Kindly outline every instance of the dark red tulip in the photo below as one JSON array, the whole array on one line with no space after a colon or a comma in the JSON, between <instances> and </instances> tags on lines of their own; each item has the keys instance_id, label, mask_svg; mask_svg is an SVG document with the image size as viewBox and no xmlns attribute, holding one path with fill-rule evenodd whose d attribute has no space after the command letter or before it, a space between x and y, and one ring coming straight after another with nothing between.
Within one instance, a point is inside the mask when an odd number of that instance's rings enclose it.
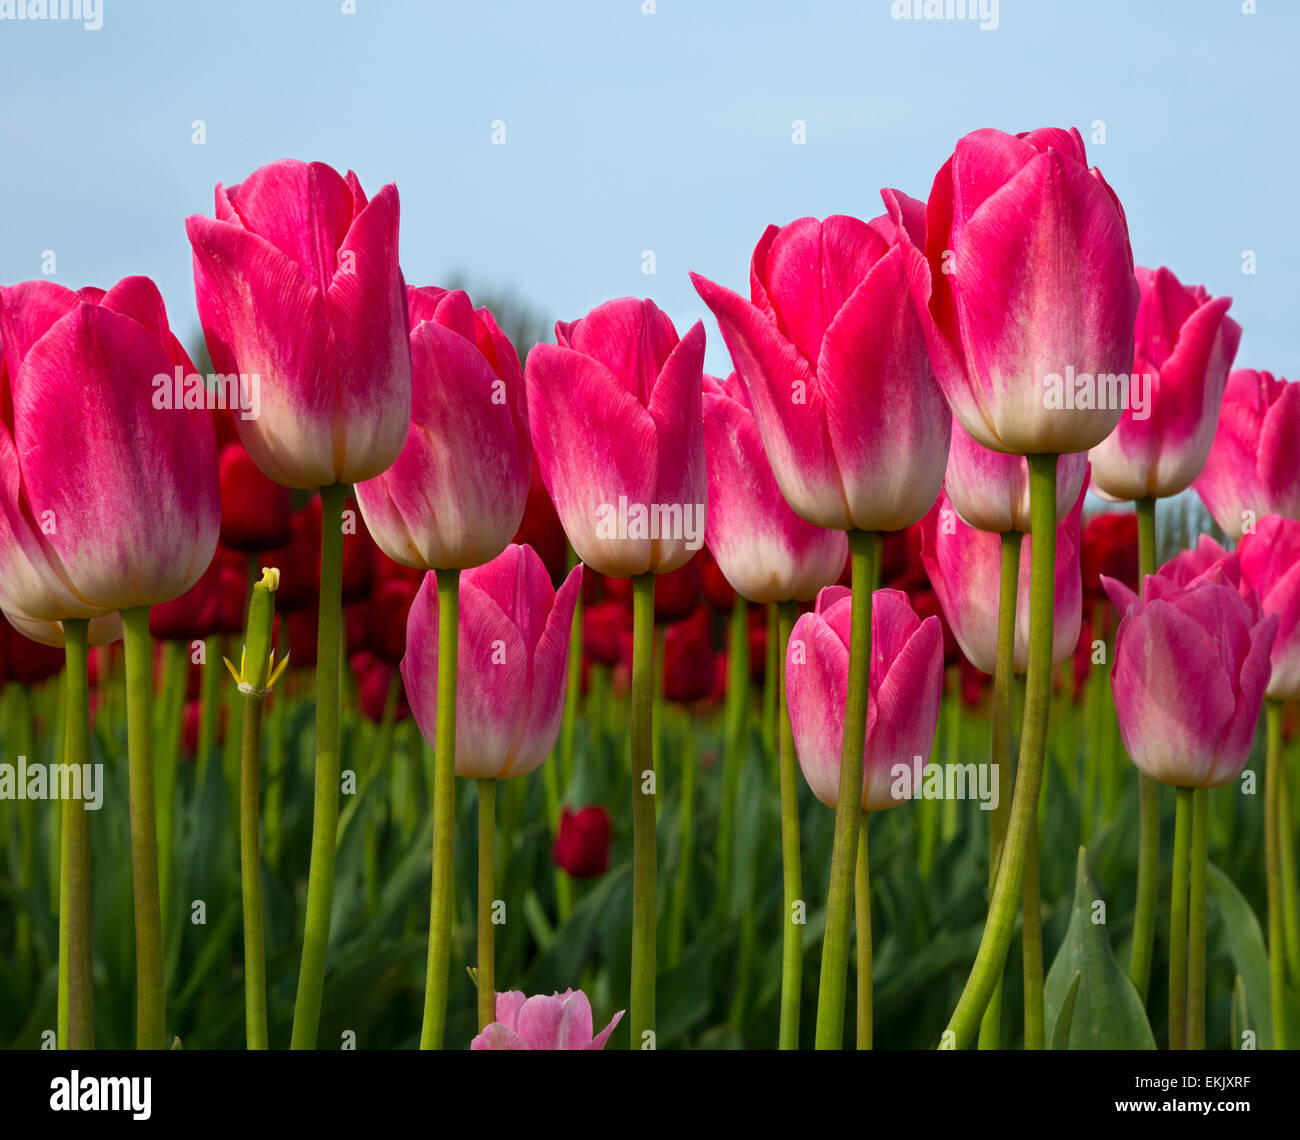
<instances>
[{"instance_id":1,"label":"dark red tulip","mask_svg":"<svg viewBox=\"0 0 1300 1140\"><path fill-rule=\"evenodd\" d=\"M406 651L406 631L409 612L425 576L424 572L397 564L380 553L379 572L369 600L369 647L382 660L393 666L399 666Z\"/></svg>"},{"instance_id":2,"label":"dark red tulip","mask_svg":"<svg viewBox=\"0 0 1300 1140\"><path fill-rule=\"evenodd\" d=\"M410 717L410 709L397 668L373 653L361 652L351 657L351 664L357 682L360 707L363 715L376 724L382 723L389 687L393 677L398 676L398 697L393 719L398 723Z\"/></svg>"},{"instance_id":3,"label":"dark red tulip","mask_svg":"<svg viewBox=\"0 0 1300 1140\"><path fill-rule=\"evenodd\" d=\"M226 550L219 546L211 564L198 581L184 594L169 602L154 605L150 610L149 621L150 633L155 639L185 641L202 640L215 635L241 633L244 627L244 599L247 586L247 555L236 551Z\"/></svg>"},{"instance_id":4,"label":"dark red tulip","mask_svg":"<svg viewBox=\"0 0 1300 1140\"><path fill-rule=\"evenodd\" d=\"M275 600L277 612L289 612L306 607L314 608L319 595L319 569L321 526L321 510L318 499L313 499L316 505L313 511L310 507L294 512L291 518L291 538L285 546L264 552L260 560L263 567L277 567L280 572L280 581Z\"/></svg>"},{"instance_id":5,"label":"dark red tulip","mask_svg":"<svg viewBox=\"0 0 1300 1140\"><path fill-rule=\"evenodd\" d=\"M565 574L568 554L567 538L552 501L542 481L538 464L534 455L531 479L522 520L512 542L531 546L539 556L551 577L558 580ZM584 587L588 577L595 579L597 575L584 573Z\"/></svg>"},{"instance_id":6,"label":"dark red tulip","mask_svg":"<svg viewBox=\"0 0 1300 1140\"><path fill-rule=\"evenodd\" d=\"M710 616L707 607L700 605L689 618L666 626L663 641L664 698L679 703L689 703L707 698L713 690L715 678L714 650L712 644Z\"/></svg>"},{"instance_id":7,"label":"dark red tulip","mask_svg":"<svg viewBox=\"0 0 1300 1140\"><path fill-rule=\"evenodd\" d=\"M583 653L589 660L607 666L614 666L622 660L624 651L623 640L631 634L632 618L631 611L623 601L610 600L585 607L583 611Z\"/></svg>"},{"instance_id":8,"label":"dark red tulip","mask_svg":"<svg viewBox=\"0 0 1300 1140\"><path fill-rule=\"evenodd\" d=\"M710 606L720 613L730 613L735 601L735 592L708 548L704 546L695 559L699 563L702 591Z\"/></svg>"},{"instance_id":9,"label":"dark red tulip","mask_svg":"<svg viewBox=\"0 0 1300 1140\"><path fill-rule=\"evenodd\" d=\"M1138 588L1138 530L1136 513L1131 512L1105 512L1091 517L1083 527L1081 539L1081 572L1085 602L1104 600L1106 596L1099 579L1102 575L1119 580L1135 592Z\"/></svg>"},{"instance_id":10,"label":"dark red tulip","mask_svg":"<svg viewBox=\"0 0 1300 1140\"><path fill-rule=\"evenodd\" d=\"M572 812L566 805L562 811L559 830L554 846L554 861L573 878L592 878L603 874L608 868L611 837L610 818L602 806L587 806Z\"/></svg>"},{"instance_id":11,"label":"dark red tulip","mask_svg":"<svg viewBox=\"0 0 1300 1140\"><path fill-rule=\"evenodd\" d=\"M221 517L220 542L230 549L243 552L254 552L272 549L286 545L290 539L291 500L289 490L265 477L240 443L233 442L225 444L220 453Z\"/></svg>"},{"instance_id":12,"label":"dark red tulip","mask_svg":"<svg viewBox=\"0 0 1300 1140\"><path fill-rule=\"evenodd\" d=\"M4 618L0 616L0 682L12 682L24 685L35 685L58 674L64 666L64 650L33 641L17 630Z\"/></svg>"}]
</instances>

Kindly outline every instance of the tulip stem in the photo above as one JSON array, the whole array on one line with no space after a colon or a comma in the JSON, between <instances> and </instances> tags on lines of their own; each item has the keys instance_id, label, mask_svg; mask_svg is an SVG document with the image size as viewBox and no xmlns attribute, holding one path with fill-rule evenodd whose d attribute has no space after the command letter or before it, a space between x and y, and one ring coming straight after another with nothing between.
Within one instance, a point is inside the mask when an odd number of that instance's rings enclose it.
<instances>
[{"instance_id":1,"label":"tulip stem","mask_svg":"<svg viewBox=\"0 0 1300 1140\"><path fill-rule=\"evenodd\" d=\"M1205 1050L1206 943L1205 938L1207 873L1208 866L1209 788L1196 788L1193 793L1190 853L1188 928L1187 1011L1187 1048Z\"/></svg>"},{"instance_id":2,"label":"tulip stem","mask_svg":"<svg viewBox=\"0 0 1300 1140\"><path fill-rule=\"evenodd\" d=\"M91 857L88 814L84 804L73 798L61 799L61 852L59 874L59 977L57 1011L57 1038L61 1049L93 1049L93 987L91 925ZM88 654L88 619L68 619L63 622L65 643L65 721L64 758L71 771L82 771L87 759L89 728Z\"/></svg>"},{"instance_id":3,"label":"tulip stem","mask_svg":"<svg viewBox=\"0 0 1300 1140\"><path fill-rule=\"evenodd\" d=\"M734 817L743 763L749 681L748 620L748 601L737 594L730 617L727 665L728 669L726 697L726 739L723 757L723 783L718 835L718 902L719 914L724 920L733 914L731 892L733 857Z\"/></svg>"},{"instance_id":4,"label":"tulip stem","mask_svg":"<svg viewBox=\"0 0 1300 1140\"><path fill-rule=\"evenodd\" d=\"M149 631L149 606L139 606L122 611L126 673L130 833L136 945L136 1040L138 1049L164 1049L164 1007L165 995L158 866L155 781L151 751L152 647ZM220 668L220 662L209 662L208 669Z\"/></svg>"},{"instance_id":5,"label":"tulip stem","mask_svg":"<svg viewBox=\"0 0 1300 1140\"><path fill-rule=\"evenodd\" d=\"M633 785L633 908L630 1019L632 1048L653 1048L655 1023L656 901L657 860L655 778L652 744L652 716L654 612L655 575L648 573L633 576L633 661L631 727L631 754Z\"/></svg>"},{"instance_id":6,"label":"tulip stem","mask_svg":"<svg viewBox=\"0 0 1300 1140\"><path fill-rule=\"evenodd\" d=\"M342 515L346 494L345 484L334 484L320 489L322 508L321 556L316 677L316 752L312 838L309 867L305 927L291 1039L292 1049L312 1049L316 1047L326 968L332 906L340 787L339 722L340 686L340 629L342 598Z\"/></svg>"},{"instance_id":7,"label":"tulip stem","mask_svg":"<svg viewBox=\"0 0 1300 1140\"><path fill-rule=\"evenodd\" d=\"M798 1049L803 957L802 950L803 915L796 912L803 910L801 863L799 802L799 771L788 707L786 681L786 653L798 610L795 601L783 601L778 606L778 636L779 648L775 678L777 684L781 822L784 900L779 1046L783 1050Z\"/></svg>"},{"instance_id":8,"label":"tulip stem","mask_svg":"<svg viewBox=\"0 0 1300 1140\"><path fill-rule=\"evenodd\" d=\"M861 809L871 647L872 593L878 569L879 545L877 533L855 530L849 532L851 559L851 620L849 664L838 792L820 976L815 1044L817 1049L838 1049L842 1047L853 887Z\"/></svg>"},{"instance_id":9,"label":"tulip stem","mask_svg":"<svg viewBox=\"0 0 1300 1140\"><path fill-rule=\"evenodd\" d=\"M420 1049L442 1049L448 996L448 976L454 883L454 843L456 716L459 628L459 569L442 569L436 575L439 609L438 668L435 737L433 808L434 813L430 919L425 998Z\"/></svg>"},{"instance_id":10,"label":"tulip stem","mask_svg":"<svg viewBox=\"0 0 1300 1140\"><path fill-rule=\"evenodd\" d=\"M1140 996L1145 1000L1149 987L1156 920L1159 871L1159 835L1160 819L1159 784L1138 771L1139 799L1139 822L1137 888L1129 974ZM1156 501L1153 497L1136 500L1135 507L1138 522L1139 570L1139 592L1146 577L1156 573Z\"/></svg>"},{"instance_id":11,"label":"tulip stem","mask_svg":"<svg viewBox=\"0 0 1300 1140\"><path fill-rule=\"evenodd\" d=\"M1187 1048L1188 914L1188 878L1191 839L1193 788L1178 786L1177 791L1171 889L1170 919L1169 1006L1169 1049L1182 1050Z\"/></svg>"},{"instance_id":12,"label":"tulip stem","mask_svg":"<svg viewBox=\"0 0 1300 1140\"><path fill-rule=\"evenodd\" d=\"M870 903L870 884L868 846L868 825L871 813L863 811L861 815L856 867L855 891L857 978L857 1007L856 1046L858 1050L870 1050L872 1046L872 953Z\"/></svg>"},{"instance_id":13,"label":"tulip stem","mask_svg":"<svg viewBox=\"0 0 1300 1140\"><path fill-rule=\"evenodd\" d=\"M480 1031L495 1020L494 935L493 913L495 884L495 819L496 779L478 779L478 904L477 927L478 956L477 973L477 1001L478 1027Z\"/></svg>"},{"instance_id":14,"label":"tulip stem","mask_svg":"<svg viewBox=\"0 0 1300 1140\"><path fill-rule=\"evenodd\" d=\"M994 681L991 762L999 791L997 805L990 816L990 855L988 888L991 897L995 884L1006 833L1012 795L1012 755L1011 742L1015 629L1022 534L1014 530L1001 534L1001 558L996 665ZM999 970L995 987L984 1014L979 1033L979 1049L995 1050L999 1047L1001 1023L1002 971Z\"/></svg>"},{"instance_id":15,"label":"tulip stem","mask_svg":"<svg viewBox=\"0 0 1300 1140\"><path fill-rule=\"evenodd\" d=\"M262 694L245 693L243 697L240 780L240 836L241 880L244 924L244 951L246 1043L249 1050L263 1050L269 1048L266 1007L265 949L261 881L260 830L260 735L264 698Z\"/></svg>"},{"instance_id":16,"label":"tulip stem","mask_svg":"<svg viewBox=\"0 0 1300 1140\"><path fill-rule=\"evenodd\" d=\"M1023 888L1031 827L1037 827L1037 811L1050 709L1055 596L1057 455L1028 455L1031 502L1031 576L1028 667L1020 756L1004 844L986 923L974 965L941 1042L941 1048L964 1048L973 1036L1004 967Z\"/></svg>"},{"instance_id":17,"label":"tulip stem","mask_svg":"<svg viewBox=\"0 0 1300 1140\"><path fill-rule=\"evenodd\" d=\"M1280 833L1280 794L1282 790L1282 720L1283 706L1280 701L1270 698L1265 700L1267 733L1264 810L1266 882L1268 917L1268 941L1270 976L1270 1006L1274 1049L1283 1050L1287 1048L1285 1013L1285 940L1282 898L1281 849L1283 837Z\"/></svg>"}]
</instances>

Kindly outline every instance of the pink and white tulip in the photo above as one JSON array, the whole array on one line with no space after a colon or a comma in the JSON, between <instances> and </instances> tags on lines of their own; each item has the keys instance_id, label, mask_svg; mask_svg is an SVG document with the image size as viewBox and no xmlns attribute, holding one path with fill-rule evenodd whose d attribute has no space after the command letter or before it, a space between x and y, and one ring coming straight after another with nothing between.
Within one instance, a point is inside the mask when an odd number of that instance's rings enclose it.
<instances>
[{"instance_id":1,"label":"pink and white tulip","mask_svg":"<svg viewBox=\"0 0 1300 1140\"><path fill-rule=\"evenodd\" d=\"M817 527L796 514L783 497L765 453L744 386L734 374L724 382L704 377L703 410L709 501L706 542L729 585L752 603L810 600L839 577L849 550L845 532Z\"/></svg>"},{"instance_id":2,"label":"pink and white tulip","mask_svg":"<svg viewBox=\"0 0 1300 1140\"><path fill-rule=\"evenodd\" d=\"M714 314L748 395L755 421L780 490L797 515L823 528L895 532L915 523L933 503L942 481L948 450L950 420L927 353L921 317L909 291L904 246L924 240L924 204L893 191L883 191L888 213L867 223L852 217L802 218L782 227L768 226L751 260L750 300L693 273L696 289Z\"/></svg>"},{"instance_id":3,"label":"pink and white tulip","mask_svg":"<svg viewBox=\"0 0 1300 1140\"><path fill-rule=\"evenodd\" d=\"M897 806L906 796L896 798L897 766L905 766L913 791L930 756L937 722L943 674L943 635L938 617L919 618L903 592L889 589L874 592L872 611L872 656L869 679L862 801L863 811L880 811ZM801 616L793 628L787 650L787 697L794 742L801 769L815 797L832 809L837 803L848 677L852 603L849 589L830 585L818 595L815 611Z\"/></svg>"},{"instance_id":4,"label":"pink and white tulip","mask_svg":"<svg viewBox=\"0 0 1300 1140\"><path fill-rule=\"evenodd\" d=\"M497 992L495 1003L495 1021L489 1024L471 1042L470 1050L602 1050L625 1012L620 1009L600 1033L593 1036L594 1023L589 1001L583 991L570 989L561 994L526 996L521 991Z\"/></svg>"},{"instance_id":5,"label":"pink and white tulip","mask_svg":"<svg viewBox=\"0 0 1300 1140\"><path fill-rule=\"evenodd\" d=\"M576 565L556 592L542 562L531 547L512 545L493 561L461 573L459 593L459 638L456 701L456 773L462 777L496 779L524 775L539 767L558 736L566 689L568 648L573 613L581 581L582 567ZM410 707L425 739L431 743L436 737L439 627L436 579L432 573L426 576L409 611L401 673Z\"/></svg>"},{"instance_id":6,"label":"pink and white tulip","mask_svg":"<svg viewBox=\"0 0 1300 1140\"><path fill-rule=\"evenodd\" d=\"M528 431L523 372L513 345L486 308L474 309L464 291L427 287L408 289L412 372L412 417L404 449L390 469L356 486L357 498L368 528L379 547L395 561L419 568L464 568L484 564L502 552L520 525L530 485L533 457Z\"/></svg>"},{"instance_id":7,"label":"pink and white tulip","mask_svg":"<svg viewBox=\"0 0 1300 1140\"><path fill-rule=\"evenodd\" d=\"M1241 539L1237 552L1243 580L1257 593L1263 613L1277 615L1278 631L1271 653L1271 672L1266 695L1271 699L1286 701L1300 698L1300 520L1271 516L1260 521L1257 529Z\"/></svg>"},{"instance_id":8,"label":"pink and white tulip","mask_svg":"<svg viewBox=\"0 0 1300 1140\"><path fill-rule=\"evenodd\" d=\"M1214 437L1228 374L1240 340L1241 329L1227 314L1231 298L1211 298L1202 286L1183 286L1169 269L1135 269L1141 293L1136 326L1133 373L1142 378L1147 400L1140 419L1133 408L1125 410L1115 431L1091 451L1093 490L1114 501L1170 497L1188 488L1204 468Z\"/></svg>"},{"instance_id":9,"label":"pink and white tulip","mask_svg":"<svg viewBox=\"0 0 1300 1140\"><path fill-rule=\"evenodd\" d=\"M398 259L399 203L396 187L390 183L369 200L351 170L345 179L325 163L282 160L263 166L238 185L215 188L215 219L196 215L187 219L186 228L192 247L197 304L211 358L218 373L257 376L260 407L256 418L234 417L241 441L266 476L286 486L307 489L374 478L394 463L406 442L411 415L411 357L404 285Z\"/></svg>"}]
</instances>

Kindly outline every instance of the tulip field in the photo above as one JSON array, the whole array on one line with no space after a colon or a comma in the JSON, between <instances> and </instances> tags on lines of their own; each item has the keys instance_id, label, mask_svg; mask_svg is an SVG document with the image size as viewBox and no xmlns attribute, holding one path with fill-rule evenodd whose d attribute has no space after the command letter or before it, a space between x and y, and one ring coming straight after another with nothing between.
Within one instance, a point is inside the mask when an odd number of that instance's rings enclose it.
<instances>
[{"instance_id":1,"label":"tulip field","mask_svg":"<svg viewBox=\"0 0 1300 1140\"><path fill-rule=\"evenodd\" d=\"M1250 323L1221 286L1201 286L1134 219L1134 196L1102 174L1120 145L1080 126L997 122L934 137L926 183L856 194L857 212L775 217L722 265L701 258L684 269L704 319L675 321L655 296L608 295L551 323L473 277L431 282L410 274L408 234L430 201L323 161L233 162L202 212L165 220L192 275L194 333L149 275L86 284L47 274L0 285L0 1044L15 1050L79 1052L59 1108L99 1108L87 1051L902 1050L1272 1051L1300 1046L1300 383L1252 366Z\"/></svg>"}]
</instances>

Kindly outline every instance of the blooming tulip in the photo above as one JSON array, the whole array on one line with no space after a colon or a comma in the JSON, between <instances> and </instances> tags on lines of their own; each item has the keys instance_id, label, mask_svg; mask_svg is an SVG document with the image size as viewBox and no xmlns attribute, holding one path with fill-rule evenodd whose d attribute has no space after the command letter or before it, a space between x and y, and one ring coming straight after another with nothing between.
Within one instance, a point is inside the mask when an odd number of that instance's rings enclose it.
<instances>
[{"instance_id":1,"label":"blooming tulip","mask_svg":"<svg viewBox=\"0 0 1300 1140\"><path fill-rule=\"evenodd\" d=\"M1132 395L1117 379L1131 371L1138 293L1126 220L1118 199L1096 169L1089 170L1080 132L1048 128L1015 135L984 128L962 138L936 177L927 206L923 257L914 243L908 250L909 279L931 318L924 323L935 371L954 414L969 434L989 449L1020 454L1084 452L1102 441L1115 429L1122 410L1119 394Z\"/></svg>"},{"instance_id":2,"label":"blooming tulip","mask_svg":"<svg viewBox=\"0 0 1300 1140\"><path fill-rule=\"evenodd\" d=\"M456 733L456 774L466 777L489 779L524 775L538 767L548 754L558 734L566 684L567 650L573 612L582 571L576 566L556 592L539 557L529 547L510 546L492 562L461 574ZM427 576L411 608L407 629L407 650L400 666L410 705L426 740L434 741L437 704L438 614L435 580Z\"/></svg>"},{"instance_id":3,"label":"blooming tulip","mask_svg":"<svg viewBox=\"0 0 1300 1140\"><path fill-rule=\"evenodd\" d=\"M1135 592L1138 588L1138 531L1137 516L1130 512L1110 511L1092 516L1083 527L1081 538L1081 564L1082 586L1085 598L1095 602L1105 598L1105 592L1100 580L1102 575L1120 580Z\"/></svg>"},{"instance_id":4,"label":"blooming tulip","mask_svg":"<svg viewBox=\"0 0 1300 1140\"><path fill-rule=\"evenodd\" d=\"M586 565L612 577L668 572L685 564L703 542L707 492L700 397L704 343L704 327L697 322L680 341L670 319L653 302L624 298L603 303L578 321L556 324L557 345L539 344L530 351L526 366L529 420L541 473L572 546Z\"/></svg>"},{"instance_id":5,"label":"blooming tulip","mask_svg":"<svg viewBox=\"0 0 1300 1140\"><path fill-rule=\"evenodd\" d=\"M267 478L260 470L241 443L231 442L222 446L219 457L221 498L221 542L230 549L245 552L256 552L284 546L290 541L291 500L288 489Z\"/></svg>"},{"instance_id":6,"label":"blooming tulip","mask_svg":"<svg viewBox=\"0 0 1300 1140\"><path fill-rule=\"evenodd\" d=\"M848 555L848 540L843 532L821 528L804 520L791 509L782 494L767 458L746 390L734 373L725 383L704 377L703 410L710 508L706 530L707 546L731 586L751 602L769 603L795 599L806 602L836 579Z\"/></svg>"},{"instance_id":7,"label":"blooming tulip","mask_svg":"<svg viewBox=\"0 0 1300 1140\"><path fill-rule=\"evenodd\" d=\"M1237 551L1243 580L1257 593L1264 614L1277 614L1278 630L1271 654L1271 673L1266 695L1273 700L1288 701L1300 698L1300 520L1270 516L1260 521L1257 530L1243 537Z\"/></svg>"},{"instance_id":8,"label":"blooming tulip","mask_svg":"<svg viewBox=\"0 0 1300 1140\"><path fill-rule=\"evenodd\" d=\"M942 495L922 524L924 537L923 558L936 594L963 653L978 670L991 674L996 672L1001 544L999 536L967 526L956 513L946 495ZM1079 562L1080 524L1087 483L1085 478L1070 512L1058 523L1052 661L1055 665L1069 658L1074 650L1081 624L1082 596ZM1024 536L1021 551L1013 662L1014 672L1025 673L1028 666L1032 537Z\"/></svg>"},{"instance_id":9,"label":"blooming tulip","mask_svg":"<svg viewBox=\"0 0 1300 1140\"><path fill-rule=\"evenodd\" d=\"M794 512L823 528L895 531L916 522L932 504L941 482L949 443L949 418L926 351L921 319L908 292L904 245L923 240L923 204L888 190L882 195L890 212L868 223L851 217L803 218L782 227L768 226L751 260L750 301L696 274L691 279L717 320L742 382L775 480Z\"/></svg>"},{"instance_id":10,"label":"blooming tulip","mask_svg":"<svg viewBox=\"0 0 1300 1140\"><path fill-rule=\"evenodd\" d=\"M1113 579L1104 579L1107 591L1122 616L1116 639L1112 684L1121 731L1128 753L1142 773L1159 782L1184 787L1218 787L1235 779L1248 760L1265 691L1269 682L1269 656L1277 634L1278 616L1263 614L1254 596L1243 597L1220 567L1184 586L1163 572L1146 577L1140 596Z\"/></svg>"},{"instance_id":11,"label":"blooming tulip","mask_svg":"<svg viewBox=\"0 0 1300 1140\"><path fill-rule=\"evenodd\" d=\"M187 219L199 313L212 362L219 373L257 379L257 414L243 407L235 420L241 441L265 475L288 487L313 488L374 478L396 461L406 439L411 417L411 359L404 284L398 262L399 201L395 185L386 185L369 201L352 171L344 178L326 164L283 160L261 167L240 184L215 188L215 219L195 215Z\"/></svg>"},{"instance_id":12,"label":"blooming tulip","mask_svg":"<svg viewBox=\"0 0 1300 1140\"><path fill-rule=\"evenodd\" d=\"M701 605L692 616L666 626L663 640L663 694L666 700L686 704L706 698L712 692L715 676L715 655L712 643L709 609Z\"/></svg>"},{"instance_id":13,"label":"blooming tulip","mask_svg":"<svg viewBox=\"0 0 1300 1140\"><path fill-rule=\"evenodd\" d=\"M609 815L605 808L595 804L572 811L567 806L563 808L553 853L555 863L573 878L592 878L603 874L608 867L611 832Z\"/></svg>"},{"instance_id":14,"label":"blooming tulip","mask_svg":"<svg viewBox=\"0 0 1300 1140\"><path fill-rule=\"evenodd\" d=\"M1300 383L1290 383L1267 372L1244 369L1231 372L1225 388L1218 429L1204 469L1194 486L1216 523L1232 538L1239 538L1256 520L1270 514L1300 519L1300 466L1296 462L1296 441L1300 439Z\"/></svg>"},{"instance_id":15,"label":"blooming tulip","mask_svg":"<svg viewBox=\"0 0 1300 1140\"><path fill-rule=\"evenodd\" d=\"M906 765L909 780L917 780L929 758L937 722L943 670L943 638L938 618L919 619L903 593L893 590L878 590L873 608L872 657L868 698L868 728L864 754L863 811L890 809L902 800L896 793L896 766ZM790 719L800 767L816 798L834 808L837 803L845 689L848 683L851 601L849 591L838 585L820 591L814 612L801 616L795 624L787 652L787 689Z\"/></svg>"},{"instance_id":16,"label":"blooming tulip","mask_svg":"<svg viewBox=\"0 0 1300 1140\"><path fill-rule=\"evenodd\" d=\"M1122 501L1173 496L1190 486L1202 470L1215 435L1225 385L1242 329L1226 314L1231 298L1211 298L1204 288L1183 286L1169 269L1135 269L1140 291L1133 370L1146 386L1145 407L1125 409L1114 432L1091 450L1093 488L1106 497Z\"/></svg>"},{"instance_id":17,"label":"blooming tulip","mask_svg":"<svg viewBox=\"0 0 1300 1140\"><path fill-rule=\"evenodd\" d=\"M356 487L365 521L380 548L393 560L419 568L464 568L489 562L505 548L520 525L529 491L532 468L523 375L515 349L486 308L475 310L464 291L429 287L408 289L413 395L411 420L404 448L391 469Z\"/></svg>"},{"instance_id":18,"label":"blooming tulip","mask_svg":"<svg viewBox=\"0 0 1300 1140\"><path fill-rule=\"evenodd\" d=\"M583 992L569 989L562 994L526 996L520 991L496 993L495 1018L471 1043L471 1050L601 1050L624 1014L621 1009L600 1033L593 1037L593 1023L590 1003Z\"/></svg>"}]
</instances>

